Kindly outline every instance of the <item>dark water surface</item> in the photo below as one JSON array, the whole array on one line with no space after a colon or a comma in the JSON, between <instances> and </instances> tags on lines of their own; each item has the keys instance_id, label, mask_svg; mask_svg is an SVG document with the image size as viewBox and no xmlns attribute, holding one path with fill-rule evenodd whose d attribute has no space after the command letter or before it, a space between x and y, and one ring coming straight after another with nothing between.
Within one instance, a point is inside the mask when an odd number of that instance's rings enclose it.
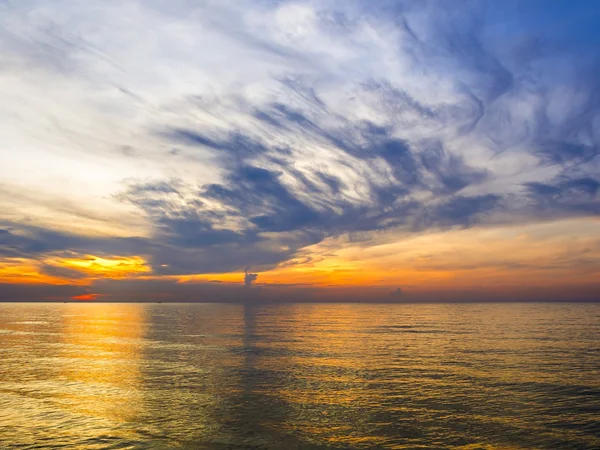
<instances>
[{"instance_id":1,"label":"dark water surface","mask_svg":"<svg viewBox=\"0 0 600 450\"><path fill-rule=\"evenodd\" d=\"M0 448L177 448L192 449L283 448L509 449L528 448L563 449L600 449L600 304L467 304L433 305L302 304L269 305L163 304L0 304Z\"/></svg>"}]
</instances>

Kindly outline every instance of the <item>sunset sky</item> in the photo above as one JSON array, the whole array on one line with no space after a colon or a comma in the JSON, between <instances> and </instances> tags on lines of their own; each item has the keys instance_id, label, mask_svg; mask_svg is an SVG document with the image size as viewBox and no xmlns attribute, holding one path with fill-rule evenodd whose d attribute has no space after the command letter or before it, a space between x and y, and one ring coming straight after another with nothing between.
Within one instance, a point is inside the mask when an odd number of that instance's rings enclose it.
<instances>
[{"instance_id":1,"label":"sunset sky","mask_svg":"<svg viewBox=\"0 0 600 450\"><path fill-rule=\"evenodd\" d=\"M0 301L68 300L125 301L341 300L382 301L600 300L600 1L323 0L307 1L261 0L0 0Z\"/></svg>"}]
</instances>

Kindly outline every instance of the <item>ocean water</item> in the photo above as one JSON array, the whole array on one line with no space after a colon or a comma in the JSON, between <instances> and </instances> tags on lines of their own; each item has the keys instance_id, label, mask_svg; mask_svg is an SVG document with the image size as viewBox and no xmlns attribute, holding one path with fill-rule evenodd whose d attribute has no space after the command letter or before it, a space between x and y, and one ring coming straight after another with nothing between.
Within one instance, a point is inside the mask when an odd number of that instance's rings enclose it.
<instances>
[{"instance_id":1,"label":"ocean water","mask_svg":"<svg viewBox=\"0 0 600 450\"><path fill-rule=\"evenodd\" d=\"M221 304L20 304L0 304L0 448L136 449L349 448L428 449L600 449L600 304L435 304L421 305L315 304L249 305Z\"/></svg>"}]
</instances>

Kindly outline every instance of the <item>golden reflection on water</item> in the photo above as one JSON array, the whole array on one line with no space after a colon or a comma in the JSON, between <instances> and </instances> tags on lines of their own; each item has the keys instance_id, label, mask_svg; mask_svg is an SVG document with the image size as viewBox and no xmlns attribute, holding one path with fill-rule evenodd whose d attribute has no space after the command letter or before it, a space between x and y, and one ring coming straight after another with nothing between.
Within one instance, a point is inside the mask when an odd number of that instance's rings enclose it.
<instances>
[{"instance_id":1,"label":"golden reflection on water","mask_svg":"<svg viewBox=\"0 0 600 450\"><path fill-rule=\"evenodd\" d=\"M135 438L136 428L128 426L138 415L143 407L141 384L141 363L146 319L145 308L141 305L94 304L86 305L77 304L59 305L12 305L7 307L9 315L0 322L0 328L8 331L3 349L9 358L4 360L2 390L7 403L6 410L0 407L0 443L5 436L10 442L17 440L29 440L33 444L43 441L50 447L63 445L72 446L76 440L81 448L105 448L112 441L125 441L129 438ZM102 438L114 434L117 429L117 436Z\"/></svg>"},{"instance_id":2,"label":"golden reflection on water","mask_svg":"<svg viewBox=\"0 0 600 450\"><path fill-rule=\"evenodd\" d=\"M63 406L74 412L102 418L119 423L134 419L143 406L140 387L141 381L140 360L143 356L143 341L145 330L146 309L140 304L99 304L90 305L70 304L69 313L62 316L63 322L60 336L62 341L57 359L58 377L61 381L76 388L71 390L62 398Z\"/></svg>"},{"instance_id":3,"label":"golden reflection on water","mask_svg":"<svg viewBox=\"0 0 600 450\"><path fill-rule=\"evenodd\" d=\"M375 305L353 304L253 305L63 304L57 305L0 305L0 448L62 445L71 448L417 448L507 449L529 448L600 448L600 357L596 340L600 322L600 305Z\"/></svg>"}]
</instances>

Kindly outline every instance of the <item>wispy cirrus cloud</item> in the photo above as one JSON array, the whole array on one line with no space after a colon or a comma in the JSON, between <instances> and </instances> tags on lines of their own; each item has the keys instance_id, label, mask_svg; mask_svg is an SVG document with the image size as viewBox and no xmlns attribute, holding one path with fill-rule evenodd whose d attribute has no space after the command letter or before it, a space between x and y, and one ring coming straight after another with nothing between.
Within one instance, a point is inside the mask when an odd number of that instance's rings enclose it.
<instances>
[{"instance_id":1,"label":"wispy cirrus cloud","mask_svg":"<svg viewBox=\"0 0 600 450\"><path fill-rule=\"evenodd\" d=\"M156 275L168 275L268 269L289 260L306 247L340 235L395 229L410 234L433 230L594 216L600 212L600 96L599 36L593 25L600 12L591 2L519 5L515 2L344 1L172 2L109 1L80 3L33 0L1 3L0 52L6 62L0 69L0 110L5 138L0 173L8 190L37 189L74 204L96 204L95 216L121 217L131 225L130 237L112 237L104 224L101 237L67 229L78 208L60 212L66 229L55 231L34 210L37 196L0 198L10 208L0 240L0 251L7 257L33 257L67 250L81 254L144 255Z\"/></svg>"}]
</instances>

